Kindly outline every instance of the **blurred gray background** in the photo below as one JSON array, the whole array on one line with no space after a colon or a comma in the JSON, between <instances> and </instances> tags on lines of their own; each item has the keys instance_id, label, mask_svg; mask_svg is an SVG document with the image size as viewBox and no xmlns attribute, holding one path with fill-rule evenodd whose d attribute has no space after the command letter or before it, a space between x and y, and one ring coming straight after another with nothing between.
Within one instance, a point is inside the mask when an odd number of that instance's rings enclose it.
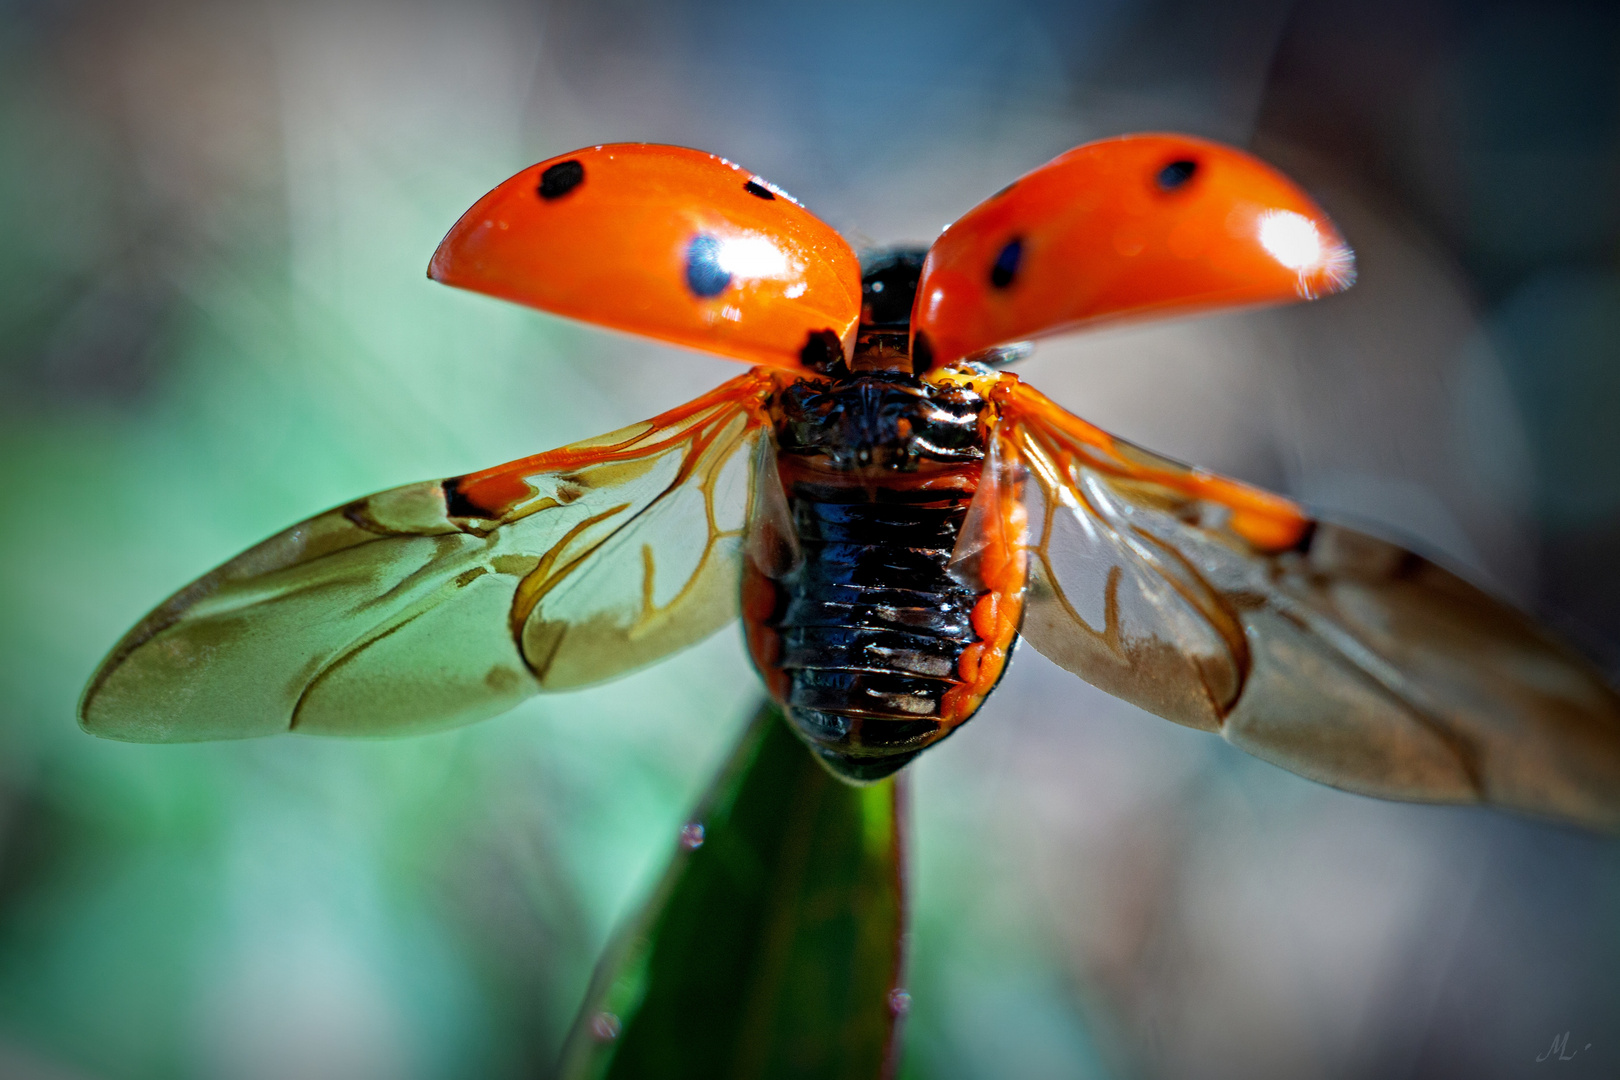
<instances>
[{"instance_id":1,"label":"blurred gray background","mask_svg":"<svg viewBox=\"0 0 1620 1080\"><path fill-rule=\"evenodd\" d=\"M1332 213L1359 254L1359 285L1319 304L1101 332L1045 344L1019 373L1077 413L1147 446L1281 490L1321 511L1415 546L1538 613L1614 674L1620 671L1620 16L1615 4L1393 2L632 3L378 3L0 0L0 453L10 493L0 555L0 1076L27 1078L431 1078L547 1076L600 945L658 875L683 819L760 693L734 632L617 685L540 700L467 731L381 744L290 739L185 748L96 743L71 718L82 680L118 634L169 591L282 525L367 491L492 464L618 427L688 399L737 370L727 362L597 331L427 283L422 272L438 237L485 190L529 163L590 143L639 139L692 145L733 158L786 188L862 247L927 240L984 196L1073 144L1130 130L1182 130L1245 145L1293 174ZM914 767L915 901L907 1078L1620 1076L1620 850L1614 842L1504 814L1383 804L1308 783L1106 697L1024 649L980 718Z\"/></svg>"}]
</instances>

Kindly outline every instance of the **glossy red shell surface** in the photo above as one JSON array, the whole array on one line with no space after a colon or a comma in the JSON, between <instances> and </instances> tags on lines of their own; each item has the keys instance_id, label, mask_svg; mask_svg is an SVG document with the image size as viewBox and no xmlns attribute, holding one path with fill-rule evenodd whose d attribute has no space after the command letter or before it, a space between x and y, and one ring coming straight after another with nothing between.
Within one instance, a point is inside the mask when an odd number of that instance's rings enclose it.
<instances>
[{"instance_id":1,"label":"glossy red shell surface","mask_svg":"<svg viewBox=\"0 0 1620 1080\"><path fill-rule=\"evenodd\" d=\"M1348 287L1354 276L1353 256L1324 212L1295 184L1269 165L1239 150L1185 135L1131 135L1085 144L1026 175L957 220L932 245L921 274L911 331L925 336L934 366L948 364L991 347L1072 329L1086 323L1314 298Z\"/></svg>"},{"instance_id":2,"label":"glossy red shell surface","mask_svg":"<svg viewBox=\"0 0 1620 1080\"><path fill-rule=\"evenodd\" d=\"M859 318L861 295L859 260L839 234L786 195L732 162L692 149L646 144L611 144L574 151L527 168L482 197L453 227L432 258L428 275L439 281L563 315L757 364L796 369L812 335L849 352Z\"/></svg>"}]
</instances>

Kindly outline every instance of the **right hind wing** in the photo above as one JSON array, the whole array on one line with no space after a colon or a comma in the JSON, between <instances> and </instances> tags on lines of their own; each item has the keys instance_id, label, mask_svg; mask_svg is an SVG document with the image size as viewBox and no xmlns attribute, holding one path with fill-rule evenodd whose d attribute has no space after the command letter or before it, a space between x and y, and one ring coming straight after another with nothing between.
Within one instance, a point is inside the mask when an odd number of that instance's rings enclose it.
<instances>
[{"instance_id":1,"label":"right hind wing","mask_svg":"<svg viewBox=\"0 0 1620 1080\"><path fill-rule=\"evenodd\" d=\"M1416 554L1346 528L1312 521L1285 499L1148 454L1071 416L1028 387L1008 383L1003 413L1038 498L1030 513L1031 581L1022 633L1044 655L1109 692L1178 722L1216 732L1250 753L1323 783L1380 797L1422 801L1486 802L1612 829L1620 826L1620 698L1593 668L1513 609Z\"/></svg>"},{"instance_id":2,"label":"right hind wing","mask_svg":"<svg viewBox=\"0 0 1620 1080\"><path fill-rule=\"evenodd\" d=\"M735 617L740 545L749 497L748 467L765 422L760 406L770 378L752 371L667 414L617 433L465 476L392 489L318 515L244 552L167 600L126 635L94 674L81 703L81 724L93 735L156 742L243 737L289 730L333 734L392 734L468 723L506 710L533 693L588 685L631 671L707 636Z\"/></svg>"}]
</instances>

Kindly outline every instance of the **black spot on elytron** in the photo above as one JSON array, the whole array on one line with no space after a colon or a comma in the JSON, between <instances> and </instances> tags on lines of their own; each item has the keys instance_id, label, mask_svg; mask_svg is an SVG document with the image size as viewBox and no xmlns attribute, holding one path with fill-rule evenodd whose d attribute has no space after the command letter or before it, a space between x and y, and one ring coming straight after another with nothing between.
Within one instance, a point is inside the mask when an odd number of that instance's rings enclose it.
<instances>
[{"instance_id":1,"label":"black spot on elytron","mask_svg":"<svg viewBox=\"0 0 1620 1080\"><path fill-rule=\"evenodd\" d=\"M751 179L744 185L744 190L750 194L765 200L774 200L776 196L770 189L759 183Z\"/></svg>"},{"instance_id":2,"label":"black spot on elytron","mask_svg":"<svg viewBox=\"0 0 1620 1080\"><path fill-rule=\"evenodd\" d=\"M575 189L584 180L584 171L582 163L577 160L570 159L553 165L542 172L538 191L540 196L547 201L558 199Z\"/></svg>"},{"instance_id":3,"label":"black spot on elytron","mask_svg":"<svg viewBox=\"0 0 1620 1080\"><path fill-rule=\"evenodd\" d=\"M809 333L799 355L801 363L810 370L825 374L832 374L844 370L845 360L842 343L839 336L830 328Z\"/></svg>"},{"instance_id":4,"label":"black spot on elytron","mask_svg":"<svg viewBox=\"0 0 1620 1080\"><path fill-rule=\"evenodd\" d=\"M934 365L934 356L932 346L925 332L919 331L915 336L911 347L913 371L920 374L931 370Z\"/></svg>"},{"instance_id":5,"label":"black spot on elytron","mask_svg":"<svg viewBox=\"0 0 1620 1080\"><path fill-rule=\"evenodd\" d=\"M1167 192L1176 190L1185 184L1197 171L1198 165L1196 161L1184 159L1171 162L1163 167L1157 175L1156 182L1160 189Z\"/></svg>"},{"instance_id":6,"label":"black spot on elytron","mask_svg":"<svg viewBox=\"0 0 1620 1080\"><path fill-rule=\"evenodd\" d=\"M692 238L687 248L685 270L687 284L695 295L702 298L711 298L723 292L732 280L732 275L719 264L720 241L712 235L700 234Z\"/></svg>"},{"instance_id":7,"label":"black spot on elytron","mask_svg":"<svg viewBox=\"0 0 1620 1080\"><path fill-rule=\"evenodd\" d=\"M1022 239L1015 237L1004 246L998 255L990 271L989 278L991 285L998 289L1006 289L1014 280L1020 267L1022 252Z\"/></svg>"}]
</instances>

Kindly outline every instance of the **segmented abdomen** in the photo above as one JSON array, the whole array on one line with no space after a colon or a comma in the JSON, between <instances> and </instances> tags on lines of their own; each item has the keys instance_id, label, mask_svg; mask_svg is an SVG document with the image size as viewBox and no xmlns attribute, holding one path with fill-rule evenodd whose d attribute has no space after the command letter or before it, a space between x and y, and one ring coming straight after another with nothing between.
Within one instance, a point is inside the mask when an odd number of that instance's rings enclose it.
<instances>
[{"instance_id":1,"label":"segmented abdomen","mask_svg":"<svg viewBox=\"0 0 1620 1080\"><path fill-rule=\"evenodd\" d=\"M751 568L745 590L745 615L755 659L797 729L835 770L853 779L870 780L890 774L962 721L960 664L965 650L979 640L973 615L984 594L957 581L946 570L976 485L979 463L940 468L921 474L874 476L815 470L784 455L779 464L803 561L774 583Z\"/></svg>"}]
</instances>

